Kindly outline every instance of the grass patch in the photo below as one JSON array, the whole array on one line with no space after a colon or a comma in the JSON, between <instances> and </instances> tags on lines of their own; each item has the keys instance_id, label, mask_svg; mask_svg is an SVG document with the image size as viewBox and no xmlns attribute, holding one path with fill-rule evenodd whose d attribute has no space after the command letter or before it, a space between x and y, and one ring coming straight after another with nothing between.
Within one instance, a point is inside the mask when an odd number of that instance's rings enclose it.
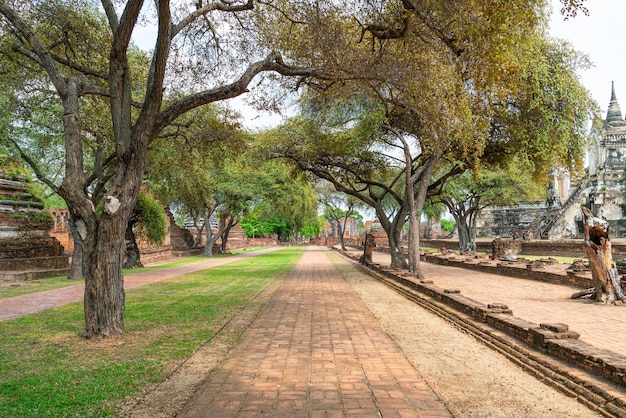
<instances>
[{"instance_id":1,"label":"grass patch","mask_svg":"<svg viewBox=\"0 0 626 418\"><path fill-rule=\"evenodd\" d=\"M40 279L30 281L0 282L0 299L6 298L71 286L82 283L81 281L73 280L68 280L66 276ZM123 274L127 276L147 271L151 271L203 261L206 261L207 257L197 256L189 256L170 261L160 264L148 267L132 269L124 269ZM259 250L259 248L235 250L230 254L223 254L215 255L214 258L223 258L242 253L247 253Z\"/></svg>"},{"instance_id":2,"label":"grass patch","mask_svg":"<svg viewBox=\"0 0 626 418\"><path fill-rule=\"evenodd\" d=\"M167 375L212 337L217 330L247 304L273 279L286 277L302 254L303 248L291 247L134 289L127 291L125 320L127 335L115 338L86 340L80 337L84 327L82 302L0 323L0 364L4 365L0 378L0 409L4 416L37 417L55 416L73 416L88 417L115 416L118 407L127 397L139 396L147 386L164 380Z\"/></svg>"}]
</instances>

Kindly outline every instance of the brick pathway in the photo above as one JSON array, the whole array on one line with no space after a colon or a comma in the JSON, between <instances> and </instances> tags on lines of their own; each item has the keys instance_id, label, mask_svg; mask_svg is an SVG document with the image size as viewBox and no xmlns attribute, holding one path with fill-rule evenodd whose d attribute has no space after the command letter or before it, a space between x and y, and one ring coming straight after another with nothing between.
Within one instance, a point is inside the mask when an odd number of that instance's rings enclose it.
<instances>
[{"instance_id":1,"label":"brick pathway","mask_svg":"<svg viewBox=\"0 0 626 418\"><path fill-rule=\"evenodd\" d=\"M498 302L505 303L512 310L514 315L537 324L544 323L564 323L569 325L569 329L581 334L580 339L599 348L626 355L626 335L623 330L626 325L626 305L617 306L598 305L587 301L570 299L571 295L580 289L567 286L504 276L455 267L443 266L422 262L421 267L426 278L433 281L434 285L444 289L459 289L463 295L485 304ZM379 252L374 252L373 261L382 265L390 265L390 256Z\"/></svg>"},{"instance_id":2,"label":"brick pathway","mask_svg":"<svg viewBox=\"0 0 626 418\"><path fill-rule=\"evenodd\" d=\"M50 309L67 304L84 301L84 284L83 284L3 299L0 299L0 321L15 318ZM164 280L189 273L236 261L244 258L251 257L273 251L278 248L268 248L262 250L234 255L230 257L220 258L210 258L204 261L151 271L131 275L124 277L124 285L126 289Z\"/></svg>"},{"instance_id":3,"label":"brick pathway","mask_svg":"<svg viewBox=\"0 0 626 418\"><path fill-rule=\"evenodd\" d=\"M202 386L195 399L188 404L182 415L187 418L206 417L377 417L449 417L450 413L396 345L380 328L370 312L342 278L322 250L312 246L305 254L294 270L251 326L229 358Z\"/></svg>"}]
</instances>

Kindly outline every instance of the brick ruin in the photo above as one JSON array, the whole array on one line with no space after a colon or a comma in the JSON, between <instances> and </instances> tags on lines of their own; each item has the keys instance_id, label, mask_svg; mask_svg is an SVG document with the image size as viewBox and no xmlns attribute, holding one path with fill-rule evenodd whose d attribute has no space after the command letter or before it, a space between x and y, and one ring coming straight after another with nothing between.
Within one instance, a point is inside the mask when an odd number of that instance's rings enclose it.
<instances>
[{"instance_id":1,"label":"brick ruin","mask_svg":"<svg viewBox=\"0 0 626 418\"><path fill-rule=\"evenodd\" d=\"M26 177L8 174L0 169L0 280L24 280L66 275L68 271L68 257L65 253L65 249L58 240L51 236L50 232L54 224L51 216L43 207L39 199L29 192L29 181Z\"/></svg>"},{"instance_id":2,"label":"brick ruin","mask_svg":"<svg viewBox=\"0 0 626 418\"><path fill-rule=\"evenodd\" d=\"M556 173L548 187L548 197L546 201L510 206L489 207L483 210L476 221L476 229L477 237L500 237L518 239L553 239L582 238L583 231L580 207L585 206L610 223L612 237L626 237L626 120L623 115L615 93L614 85L612 85L611 96L605 119L599 128L593 127L590 134L592 144L588 157L589 164L587 174L578 184L571 184L567 173Z\"/></svg>"}]
</instances>

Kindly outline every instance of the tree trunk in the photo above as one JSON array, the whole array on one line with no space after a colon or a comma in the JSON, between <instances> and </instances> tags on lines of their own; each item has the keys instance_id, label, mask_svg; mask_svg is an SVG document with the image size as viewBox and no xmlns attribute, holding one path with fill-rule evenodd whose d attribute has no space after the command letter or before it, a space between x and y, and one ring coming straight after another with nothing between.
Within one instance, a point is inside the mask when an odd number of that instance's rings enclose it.
<instances>
[{"instance_id":1,"label":"tree trunk","mask_svg":"<svg viewBox=\"0 0 626 418\"><path fill-rule=\"evenodd\" d=\"M405 144L406 172L407 179L406 182L406 194L405 199L408 199L409 205L409 225L408 254L409 262L408 267L410 272L414 274L420 279L424 279L420 264L420 236L421 218L432 174L435 166L441 157L441 152L437 151L433 152L428 161L420 172L413 172L411 164L412 160L408 145ZM417 186L417 191L415 192L415 186Z\"/></svg>"},{"instance_id":2,"label":"tree trunk","mask_svg":"<svg viewBox=\"0 0 626 418\"><path fill-rule=\"evenodd\" d=\"M224 232L222 235L222 238L220 248L220 253L222 254L226 254L226 248L230 230L229 226Z\"/></svg>"},{"instance_id":3,"label":"tree trunk","mask_svg":"<svg viewBox=\"0 0 626 418\"><path fill-rule=\"evenodd\" d=\"M213 246L216 240L215 236L213 233L211 226L209 222L210 218L210 215L204 217L205 219L204 226L206 230L206 234L205 247L203 253L203 257L213 257Z\"/></svg>"},{"instance_id":4,"label":"tree trunk","mask_svg":"<svg viewBox=\"0 0 626 418\"><path fill-rule=\"evenodd\" d=\"M429 217L428 216L427 221L425 228L424 238L427 239L431 239L432 235L433 225L433 219Z\"/></svg>"},{"instance_id":5,"label":"tree trunk","mask_svg":"<svg viewBox=\"0 0 626 418\"><path fill-rule=\"evenodd\" d=\"M231 228L238 224L238 219L236 222L235 219L237 218L229 217L228 224L225 228L225 229L222 235L220 250L222 254L225 254L227 250L227 246L229 235Z\"/></svg>"},{"instance_id":6,"label":"tree trunk","mask_svg":"<svg viewBox=\"0 0 626 418\"><path fill-rule=\"evenodd\" d=\"M200 227L195 222L194 225L196 229L196 234L193 245L192 245L191 249L196 249L200 246L202 239L202 235L205 224Z\"/></svg>"},{"instance_id":7,"label":"tree trunk","mask_svg":"<svg viewBox=\"0 0 626 418\"><path fill-rule=\"evenodd\" d=\"M372 263L373 259L373 250L375 246L375 239L373 235L368 233L365 237L364 244L364 252L360 260L360 264L367 265L368 263Z\"/></svg>"},{"instance_id":8,"label":"tree trunk","mask_svg":"<svg viewBox=\"0 0 626 418\"><path fill-rule=\"evenodd\" d=\"M401 246L401 228L392 228L391 233L388 233L388 237L389 241L391 256L391 267L399 269L408 269L408 264L403 250Z\"/></svg>"},{"instance_id":9,"label":"tree trunk","mask_svg":"<svg viewBox=\"0 0 626 418\"><path fill-rule=\"evenodd\" d=\"M346 224L347 219L344 221L343 228L339 222L337 224L338 234L341 247L342 251L347 251L347 249L345 245L344 239Z\"/></svg>"},{"instance_id":10,"label":"tree trunk","mask_svg":"<svg viewBox=\"0 0 626 418\"><path fill-rule=\"evenodd\" d=\"M125 250L125 241L124 234L132 206L125 208L121 207L111 214L104 214L98 225L97 230L93 231L96 240L88 239L85 246L85 256L87 264L85 283L84 308L86 329L85 330L85 337L90 338L95 336L106 337L125 334L123 315L125 307L125 299L124 282L122 272L122 263ZM128 202L123 206L129 206Z\"/></svg>"},{"instance_id":11,"label":"tree trunk","mask_svg":"<svg viewBox=\"0 0 626 418\"><path fill-rule=\"evenodd\" d=\"M80 235L78 227L70 215L70 220L69 225L74 247L72 254L72 258L70 268L68 275L68 280L84 280L84 269L83 271L84 260L83 241ZM84 228L84 222L81 227Z\"/></svg>"},{"instance_id":12,"label":"tree trunk","mask_svg":"<svg viewBox=\"0 0 626 418\"><path fill-rule=\"evenodd\" d=\"M132 269L133 268L142 268L143 266L140 259L140 250L138 245L136 239L134 232L134 228L135 222L129 221L126 229L125 236L125 260L122 268Z\"/></svg>"},{"instance_id":13,"label":"tree trunk","mask_svg":"<svg viewBox=\"0 0 626 418\"><path fill-rule=\"evenodd\" d=\"M470 251L470 241L471 243L470 234L470 228L467 224L467 218L458 217L456 218L457 222L457 228L459 244L459 248L460 252L465 252Z\"/></svg>"},{"instance_id":14,"label":"tree trunk","mask_svg":"<svg viewBox=\"0 0 626 418\"><path fill-rule=\"evenodd\" d=\"M220 218L218 226L218 231L214 234L211 227L209 222L210 214L205 217L206 237L206 242L204 251L203 256L207 257L211 257L214 255L213 248L218 239L223 236L226 228L225 221L223 217Z\"/></svg>"},{"instance_id":15,"label":"tree trunk","mask_svg":"<svg viewBox=\"0 0 626 418\"><path fill-rule=\"evenodd\" d=\"M609 236L609 226L607 221L596 216L592 211L584 207L582 209L584 232L584 246L589 260L589 264L595 289L595 299L597 303L614 304L618 301L626 302L626 297L621 287L619 275L612 258L611 244Z\"/></svg>"}]
</instances>

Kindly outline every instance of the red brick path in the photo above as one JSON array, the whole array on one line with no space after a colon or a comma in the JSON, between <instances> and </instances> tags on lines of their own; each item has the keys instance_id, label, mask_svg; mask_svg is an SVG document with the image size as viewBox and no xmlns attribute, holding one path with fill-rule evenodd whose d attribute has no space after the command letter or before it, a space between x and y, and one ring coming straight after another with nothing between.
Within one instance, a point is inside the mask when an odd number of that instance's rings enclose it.
<instances>
[{"instance_id":1,"label":"red brick path","mask_svg":"<svg viewBox=\"0 0 626 418\"><path fill-rule=\"evenodd\" d=\"M184 410L183 417L257 417L261 416L284 417L449 417L450 413L392 340L382 331L370 312L343 279L322 250L312 246L305 254L289 277L275 294L233 351L231 357L214 373Z\"/></svg>"}]
</instances>

